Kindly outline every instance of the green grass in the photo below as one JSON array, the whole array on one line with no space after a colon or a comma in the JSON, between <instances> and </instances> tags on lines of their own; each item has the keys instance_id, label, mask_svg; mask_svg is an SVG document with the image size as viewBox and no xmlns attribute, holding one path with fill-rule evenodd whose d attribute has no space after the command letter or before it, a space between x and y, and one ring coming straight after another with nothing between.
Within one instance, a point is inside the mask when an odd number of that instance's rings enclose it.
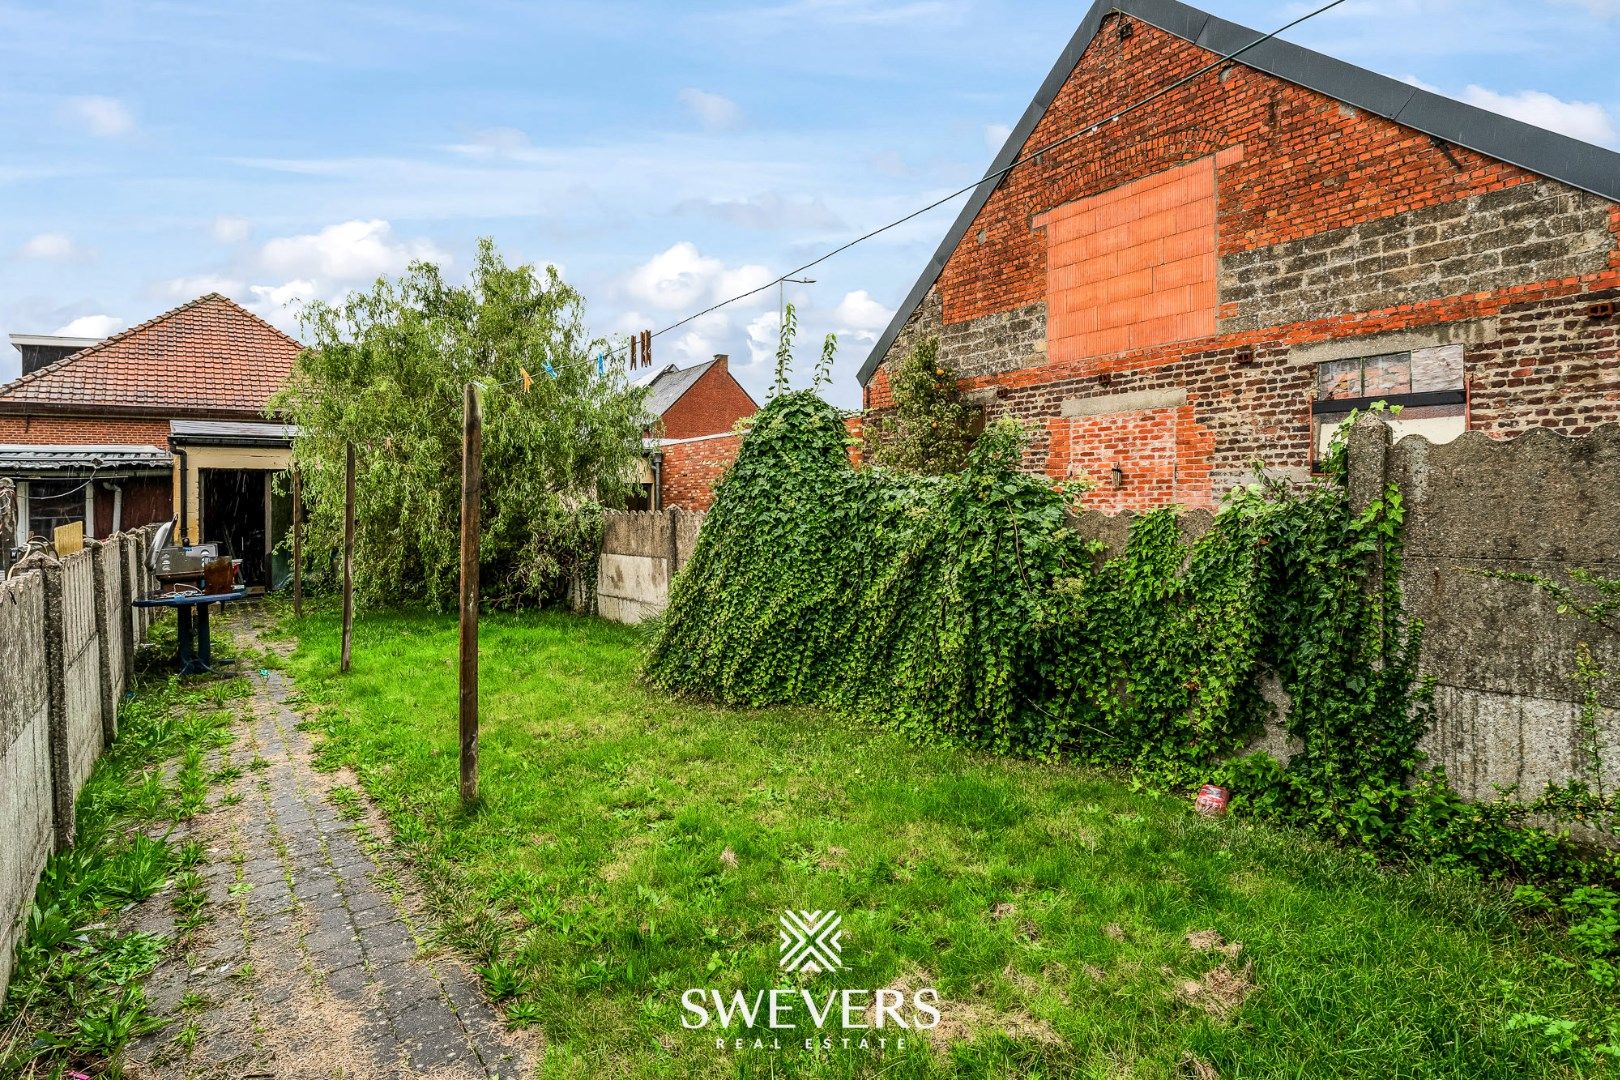
<instances>
[{"instance_id":1,"label":"green grass","mask_svg":"<svg viewBox=\"0 0 1620 1080\"><path fill-rule=\"evenodd\" d=\"M119 1055L130 1040L169 1022L151 1011L140 984L168 950L184 943L170 936L121 929L137 905L169 903L176 915L176 934L182 939L204 921L202 884L196 870L207 854L198 843L172 841L171 829L204 810L210 780L202 765L207 750L230 742L228 702L247 693L246 679L180 680L169 674L172 627L155 627L159 648L142 652L131 699L120 708L118 739L103 755L77 798L75 846L50 858L39 883L0 1020L0 1077L61 1077L69 1068L112 1077L122 1075ZM221 643L221 655L230 653L229 641Z\"/></svg>"},{"instance_id":2,"label":"green grass","mask_svg":"<svg viewBox=\"0 0 1620 1080\"><path fill-rule=\"evenodd\" d=\"M547 1042L543 1073L586 1076L1178 1076L1210 1066L1221 1076L1518 1077L1579 1073L1551 1035L1510 1019L1528 1013L1600 1025L1605 1005L1580 976L1544 961L1563 947L1554 932L1519 917L1505 893L1430 870L1392 873L1294 832L1196 816L1184 801L1138 791L1112 776L925 745L810 710L732 711L672 700L635 683L638 632L601 621L554 615L486 616L482 637L481 806L469 815L457 804L456 635L454 619L412 614L364 614L357 624L354 671L338 677L336 620L319 613L303 620L291 667L326 737L325 760L354 766L416 868L452 942L469 953L512 1021L537 1025ZM793 984L777 971L776 917L785 908L841 911L846 970L813 977L813 989L935 986L954 1039L933 1044L913 1033L904 1052L802 1051L795 1031L780 1050L716 1050L712 1033L682 1030L681 992L690 987L749 991ZM1222 966L1254 984L1233 1012L1213 1014L1185 990ZM1237 957L1190 948L1186 935L1207 929L1243 946Z\"/></svg>"}]
</instances>

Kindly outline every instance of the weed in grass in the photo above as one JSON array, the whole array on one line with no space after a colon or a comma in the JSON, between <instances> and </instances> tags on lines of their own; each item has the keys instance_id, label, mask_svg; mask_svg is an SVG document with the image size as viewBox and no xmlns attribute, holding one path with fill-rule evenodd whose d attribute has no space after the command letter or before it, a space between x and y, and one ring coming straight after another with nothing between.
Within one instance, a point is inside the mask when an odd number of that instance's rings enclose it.
<instances>
[{"instance_id":1,"label":"weed in grass","mask_svg":"<svg viewBox=\"0 0 1620 1080\"><path fill-rule=\"evenodd\" d=\"M201 1036L201 1027L194 1021L188 1021L175 1035L174 1042L188 1056L193 1052Z\"/></svg>"}]
</instances>

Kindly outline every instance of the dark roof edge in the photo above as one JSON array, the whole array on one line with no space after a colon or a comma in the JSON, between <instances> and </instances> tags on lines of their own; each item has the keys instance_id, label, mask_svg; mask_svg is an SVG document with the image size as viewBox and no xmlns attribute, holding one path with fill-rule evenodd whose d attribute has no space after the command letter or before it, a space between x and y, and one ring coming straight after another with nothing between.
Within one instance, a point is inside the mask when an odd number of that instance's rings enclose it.
<instances>
[{"instance_id":1,"label":"dark roof edge","mask_svg":"<svg viewBox=\"0 0 1620 1080\"><path fill-rule=\"evenodd\" d=\"M1096 0L1088 11L987 171L994 174L1014 161L1055 97L1066 82L1105 18L1115 7L1109 0ZM946 262L1002 179L986 179L973 191L933 256L882 334L878 338L857 376L861 385L866 384L913 313L937 280Z\"/></svg>"},{"instance_id":2,"label":"dark roof edge","mask_svg":"<svg viewBox=\"0 0 1620 1080\"><path fill-rule=\"evenodd\" d=\"M1620 153L1460 102L1274 37L1252 48L1235 61L1411 128L1612 201L1620 203ZM987 172L995 172L1014 160L1109 14L1119 11L1217 54L1230 53L1261 37L1262 33L1172 0L1096 0ZM860 369L859 380L864 387L1001 180L987 180L974 190L947 235Z\"/></svg>"}]
</instances>

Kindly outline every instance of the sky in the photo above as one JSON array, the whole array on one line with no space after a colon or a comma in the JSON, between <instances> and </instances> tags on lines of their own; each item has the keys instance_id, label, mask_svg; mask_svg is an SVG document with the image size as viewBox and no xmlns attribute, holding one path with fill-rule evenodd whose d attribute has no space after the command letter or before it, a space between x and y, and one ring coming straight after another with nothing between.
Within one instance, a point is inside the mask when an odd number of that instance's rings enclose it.
<instances>
[{"instance_id":1,"label":"sky","mask_svg":"<svg viewBox=\"0 0 1620 1080\"><path fill-rule=\"evenodd\" d=\"M422 258L464 275L479 236L491 236L510 261L554 263L583 294L592 331L605 335L663 326L769 279L981 176L1088 6L1072 0L682 0L465 0L443 3L282 0L276 6L140 0L0 3L0 332L102 336L210 291L223 292L296 335L299 301L333 299ZM1289 33L1287 39L1436 91L1620 150L1620 0L1353 0ZM808 382L824 333L839 334L832 400L858 405L857 369L953 220L959 201L824 263L786 293L800 314L798 385ZM770 382L780 299L775 288L656 339L657 365L730 354L732 368L761 401ZM1317 4L1212 0L1214 14L1267 32ZM16 375L21 357L0 342L0 381Z\"/></svg>"}]
</instances>

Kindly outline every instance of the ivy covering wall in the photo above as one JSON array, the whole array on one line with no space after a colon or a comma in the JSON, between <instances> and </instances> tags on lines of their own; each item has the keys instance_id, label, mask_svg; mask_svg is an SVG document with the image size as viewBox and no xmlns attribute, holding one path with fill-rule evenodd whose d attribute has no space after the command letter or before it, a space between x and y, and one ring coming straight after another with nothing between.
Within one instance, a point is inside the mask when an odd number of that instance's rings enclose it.
<instances>
[{"instance_id":1,"label":"ivy covering wall","mask_svg":"<svg viewBox=\"0 0 1620 1080\"><path fill-rule=\"evenodd\" d=\"M1429 705L1415 679L1416 634L1401 621L1395 598L1365 588L1367 560L1397 561L1400 500L1395 492L1361 514L1352 513L1343 484L1329 481L1303 490L1263 481L1238 494L1205 536L1185 546L1171 509L1137 518L1124 554L1109 560L1069 525L1079 488L1020 472L1023 435L1012 421L992 425L977 442L963 471L934 476L850 467L840 414L809 392L782 395L761 412L718 496L646 665L648 677L667 687L737 704L814 703L868 716L919 734L998 751L1130 766L1163 782L1187 785L1266 765L1229 763L1271 722L1285 722L1298 747L1289 764L1267 780L1268 796L1324 815L1412 772ZM1263 676L1274 676L1292 703L1283 720L1258 690Z\"/></svg>"}]
</instances>

